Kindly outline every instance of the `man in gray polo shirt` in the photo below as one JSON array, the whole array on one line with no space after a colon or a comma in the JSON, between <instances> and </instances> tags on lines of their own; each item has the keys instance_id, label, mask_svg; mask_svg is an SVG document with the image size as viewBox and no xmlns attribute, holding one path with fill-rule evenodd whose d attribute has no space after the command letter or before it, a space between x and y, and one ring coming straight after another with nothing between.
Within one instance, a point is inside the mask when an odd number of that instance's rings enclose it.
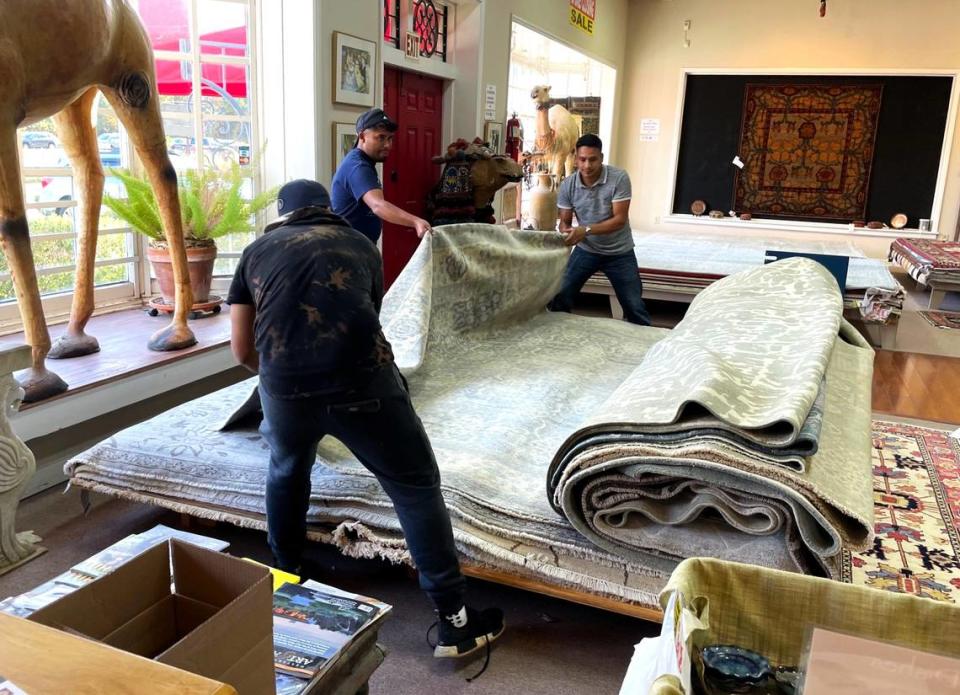
<instances>
[{"instance_id":1,"label":"man in gray polo shirt","mask_svg":"<svg viewBox=\"0 0 960 695\"><path fill-rule=\"evenodd\" d=\"M560 209L560 231L566 234L566 244L576 246L568 262L561 289L551 303L550 310L569 312L577 295L587 280L596 272L602 271L609 280L623 309L625 319L633 324L650 325L650 318L642 298L642 285L634 252L634 243L628 217L629 206L632 193L629 176L624 170L603 164L602 142L595 134L585 134L576 141L576 174L567 177L560 185L557 204ZM579 226L571 225L575 214Z\"/></svg>"}]
</instances>

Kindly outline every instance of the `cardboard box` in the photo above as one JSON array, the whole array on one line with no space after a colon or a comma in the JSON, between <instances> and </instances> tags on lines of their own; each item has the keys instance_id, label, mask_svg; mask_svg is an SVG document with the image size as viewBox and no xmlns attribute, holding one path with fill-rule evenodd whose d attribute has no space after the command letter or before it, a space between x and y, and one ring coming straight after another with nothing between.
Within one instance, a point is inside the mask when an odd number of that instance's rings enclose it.
<instances>
[{"instance_id":1,"label":"cardboard box","mask_svg":"<svg viewBox=\"0 0 960 695\"><path fill-rule=\"evenodd\" d=\"M272 597L270 573L266 568L173 539L146 551L101 578L33 613L28 619L95 640L176 667L232 685L240 695L258 695L275 692L272 635Z\"/></svg>"}]
</instances>

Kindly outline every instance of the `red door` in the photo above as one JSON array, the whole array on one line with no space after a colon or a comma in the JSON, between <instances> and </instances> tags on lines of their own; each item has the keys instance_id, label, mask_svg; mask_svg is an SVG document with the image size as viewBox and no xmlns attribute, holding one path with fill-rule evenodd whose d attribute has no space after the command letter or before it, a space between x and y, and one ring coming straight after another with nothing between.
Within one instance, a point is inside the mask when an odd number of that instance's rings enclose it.
<instances>
[{"instance_id":1,"label":"red door","mask_svg":"<svg viewBox=\"0 0 960 695\"><path fill-rule=\"evenodd\" d=\"M400 70L385 65L384 86L384 109L399 125L392 152L383 166L384 197L390 202L419 217L424 217L427 194L435 184L439 175L439 166L431 162L432 157L441 154L442 101L443 85L442 80ZM384 265L385 287L389 287L403 269L418 246L419 240L412 228L384 223L382 241Z\"/></svg>"}]
</instances>

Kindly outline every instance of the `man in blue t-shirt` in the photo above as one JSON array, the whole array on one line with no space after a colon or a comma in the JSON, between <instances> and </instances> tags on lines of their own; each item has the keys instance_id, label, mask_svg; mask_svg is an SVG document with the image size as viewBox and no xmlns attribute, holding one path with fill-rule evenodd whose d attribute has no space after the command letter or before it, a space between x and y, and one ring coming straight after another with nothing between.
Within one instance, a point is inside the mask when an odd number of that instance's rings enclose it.
<instances>
[{"instance_id":1,"label":"man in blue t-shirt","mask_svg":"<svg viewBox=\"0 0 960 695\"><path fill-rule=\"evenodd\" d=\"M385 200L375 165L386 160L392 148L394 134L399 126L378 107L363 113L356 122L357 141L354 148L344 158L333 177L331 190L332 210L348 221L352 227L375 243L380 238L382 221L413 228L420 239L430 231L430 225L424 220L409 213Z\"/></svg>"}]
</instances>

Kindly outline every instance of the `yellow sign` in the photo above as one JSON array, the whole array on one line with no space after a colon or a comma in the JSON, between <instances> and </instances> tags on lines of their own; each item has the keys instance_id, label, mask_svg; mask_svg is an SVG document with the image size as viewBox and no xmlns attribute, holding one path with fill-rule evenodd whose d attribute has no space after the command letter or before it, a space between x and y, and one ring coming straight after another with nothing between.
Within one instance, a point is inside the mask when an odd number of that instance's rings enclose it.
<instances>
[{"instance_id":1,"label":"yellow sign","mask_svg":"<svg viewBox=\"0 0 960 695\"><path fill-rule=\"evenodd\" d=\"M594 33L596 10L596 0L570 0L570 10L569 15L570 23L592 36Z\"/></svg>"}]
</instances>

